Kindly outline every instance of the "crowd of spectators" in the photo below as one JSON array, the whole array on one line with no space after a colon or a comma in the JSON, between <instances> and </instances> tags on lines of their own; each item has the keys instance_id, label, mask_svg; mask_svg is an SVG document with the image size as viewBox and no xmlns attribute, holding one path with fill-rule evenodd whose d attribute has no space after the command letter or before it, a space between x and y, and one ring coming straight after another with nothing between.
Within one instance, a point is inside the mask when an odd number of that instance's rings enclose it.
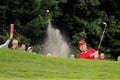
<instances>
[{"instance_id":1,"label":"crowd of spectators","mask_svg":"<svg viewBox=\"0 0 120 80\"><path fill-rule=\"evenodd\" d=\"M14 50L29 51L28 52L32 53L33 51L33 47L28 47L26 50L26 45L25 44L21 44L20 48L19 45L19 44L18 40L14 39L13 38L13 34L10 34L10 36L6 42L0 45L0 48L8 48ZM12 47L9 48L8 46L11 40L13 41L12 42ZM12 39L13 39L14 40L12 40Z\"/></svg>"}]
</instances>

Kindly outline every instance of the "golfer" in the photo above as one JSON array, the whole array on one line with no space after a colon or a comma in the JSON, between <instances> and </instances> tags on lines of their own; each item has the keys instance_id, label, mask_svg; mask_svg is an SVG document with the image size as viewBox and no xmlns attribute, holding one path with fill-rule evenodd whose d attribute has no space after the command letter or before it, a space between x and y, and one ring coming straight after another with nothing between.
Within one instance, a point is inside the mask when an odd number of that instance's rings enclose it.
<instances>
[{"instance_id":1,"label":"golfer","mask_svg":"<svg viewBox=\"0 0 120 80\"><path fill-rule=\"evenodd\" d=\"M98 53L99 52L92 48L91 49L87 49L87 43L83 40L82 40L78 42L78 46L81 51L82 52L77 54L77 58L81 59L79 58L88 59L94 59L92 60L96 59L96 55L98 60L100 59L100 57Z\"/></svg>"}]
</instances>

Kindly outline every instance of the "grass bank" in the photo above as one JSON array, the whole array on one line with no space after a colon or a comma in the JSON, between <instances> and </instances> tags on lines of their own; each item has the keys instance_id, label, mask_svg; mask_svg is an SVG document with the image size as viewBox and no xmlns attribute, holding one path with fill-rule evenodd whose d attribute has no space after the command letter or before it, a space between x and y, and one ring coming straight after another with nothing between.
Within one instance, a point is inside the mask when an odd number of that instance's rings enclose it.
<instances>
[{"instance_id":1,"label":"grass bank","mask_svg":"<svg viewBox=\"0 0 120 80\"><path fill-rule=\"evenodd\" d=\"M104 61L86 60L74 59L66 58L62 58L48 57L41 55L28 53L28 52L17 51L6 49L0 49L0 80L94 80L119 80L120 78L120 62L114 61Z\"/></svg>"}]
</instances>

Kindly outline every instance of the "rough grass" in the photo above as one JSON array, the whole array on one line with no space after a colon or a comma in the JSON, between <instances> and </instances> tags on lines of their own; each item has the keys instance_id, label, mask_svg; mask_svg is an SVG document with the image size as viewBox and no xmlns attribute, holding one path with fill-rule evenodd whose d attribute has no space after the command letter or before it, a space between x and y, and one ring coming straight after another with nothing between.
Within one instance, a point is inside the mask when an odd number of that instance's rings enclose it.
<instances>
[{"instance_id":1,"label":"rough grass","mask_svg":"<svg viewBox=\"0 0 120 80\"><path fill-rule=\"evenodd\" d=\"M6 49L0 49L0 80L119 80L120 78L120 62L114 61L104 61L86 60L74 59L66 58L62 58L48 57L41 55L37 54L33 54L25 52L12 50Z\"/></svg>"}]
</instances>

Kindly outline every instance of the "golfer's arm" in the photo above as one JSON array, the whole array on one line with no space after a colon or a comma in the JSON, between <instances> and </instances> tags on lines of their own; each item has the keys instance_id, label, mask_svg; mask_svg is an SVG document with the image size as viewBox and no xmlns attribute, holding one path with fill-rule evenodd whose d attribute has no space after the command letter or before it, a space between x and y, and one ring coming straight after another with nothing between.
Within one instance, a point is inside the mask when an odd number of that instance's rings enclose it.
<instances>
[{"instance_id":1,"label":"golfer's arm","mask_svg":"<svg viewBox=\"0 0 120 80\"><path fill-rule=\"evenodd\" d=\"M95 53L90 54L90 57L92 57L96 55L98 55L98 51L93 52Z\"/></svg>"}]
</instances>

